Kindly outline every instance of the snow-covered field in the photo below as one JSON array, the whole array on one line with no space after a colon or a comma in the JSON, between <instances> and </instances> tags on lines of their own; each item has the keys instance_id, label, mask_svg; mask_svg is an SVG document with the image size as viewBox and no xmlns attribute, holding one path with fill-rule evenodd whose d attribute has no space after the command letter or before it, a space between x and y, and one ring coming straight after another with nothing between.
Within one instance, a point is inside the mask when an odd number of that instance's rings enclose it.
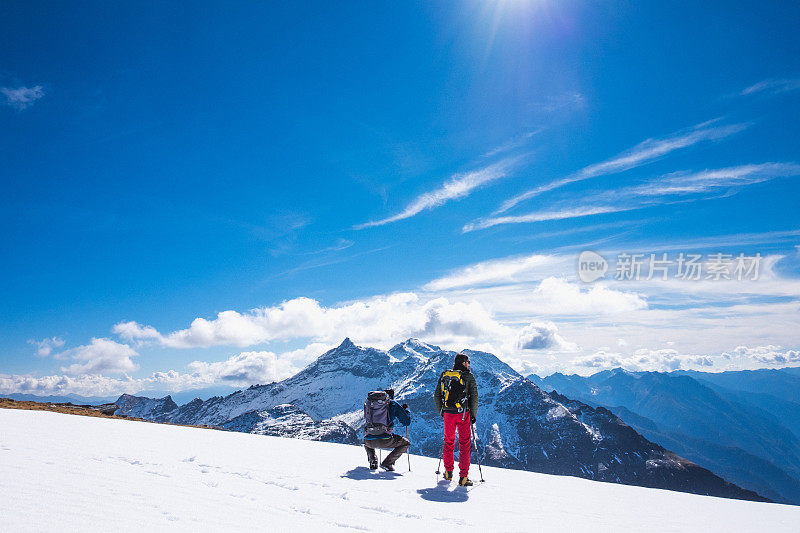
<instances>
[{"instance_id":1,"label":"snow-covered field","mask_svg":"<svg viewBox=\"0 0 800 533\"><path fill-rule=\"evenodd\" d=\"M437 460L412 455L412 471L408 473L405 456L398 463L399 474L369 472L362 449L352 446L119 420L67 415L49 412L0 409L0 528L4 531L157 531L292 530L435 531L461 525L464 531L772 531L796 531L800 522L800 507L730 500L510 470L483 468L487 482L466 490L436 479ZM471 478L479 478L476 467Z\"/></svg>"}]
</instances>

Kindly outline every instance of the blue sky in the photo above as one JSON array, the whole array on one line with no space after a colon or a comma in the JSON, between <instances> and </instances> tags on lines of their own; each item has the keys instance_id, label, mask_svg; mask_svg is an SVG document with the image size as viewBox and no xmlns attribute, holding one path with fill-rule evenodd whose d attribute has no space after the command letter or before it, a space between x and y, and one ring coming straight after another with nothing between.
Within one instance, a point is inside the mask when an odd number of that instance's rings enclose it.
<instances>
[{"instance_id":1,"label":"blue sky","mask_svg":"<svg viewBox=\"0 0 800 533\"><path fill-rule=\"evenodd\" d=\"M4 3L0 20L2 219L0 279L0 391L103 393L120 388L178 388L274 379L290 373L345 337L384 348L412 335L450 347L482 347L498 353L523 371L587 371L611 365L660 369L702 367L721 369L800 364L796 341L800 228L798 219L800 50L795 31L800 7L784 2L581 3L544 0L470 2L198 4L194 6ZM754 284L579 283L574 262L583 248L613 256L621 252L689 251L763 254L765 279ZM172 369L177 377L152 378Z\"/></svg>"}]
</instances>

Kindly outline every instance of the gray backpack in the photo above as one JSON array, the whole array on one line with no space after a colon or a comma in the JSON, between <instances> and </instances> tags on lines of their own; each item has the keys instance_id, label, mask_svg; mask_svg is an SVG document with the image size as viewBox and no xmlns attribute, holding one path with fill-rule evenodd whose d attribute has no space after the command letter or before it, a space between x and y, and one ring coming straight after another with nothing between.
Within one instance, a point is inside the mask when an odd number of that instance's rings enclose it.
<instances>
[{"instance_id":1,"label":"gray backpack","mask_svg":"<svg viewBox=\"0 0 800 533\"><path fill-rule=\"evenodd\" d=\"M372 391L368 395L364 405L364 417L365 421L364 432L365 435L382 435L392 432L392 426L390 423L390 404L391 400L388 394L384 391Z\"/></svg>"}]
</instances>

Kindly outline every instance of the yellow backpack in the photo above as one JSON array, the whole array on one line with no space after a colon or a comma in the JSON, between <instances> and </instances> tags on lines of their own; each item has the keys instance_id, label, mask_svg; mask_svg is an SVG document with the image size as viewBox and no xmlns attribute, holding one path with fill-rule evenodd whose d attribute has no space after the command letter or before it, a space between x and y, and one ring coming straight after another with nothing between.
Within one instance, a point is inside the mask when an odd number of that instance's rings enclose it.
<instances>
[{"instance_id":1,"label":"yellow backpack","mask_svg":"<svg viewBox=\"0 0 800 533\"><path fill-rule=\"evenodd\" d=\"M447 370L440 375L439 386L441 391L443 410L449 412L456 412L460 413L464 411L468 408L469 398L469 394L461 371L457 370Z\"/></svg>"}]
</instances>

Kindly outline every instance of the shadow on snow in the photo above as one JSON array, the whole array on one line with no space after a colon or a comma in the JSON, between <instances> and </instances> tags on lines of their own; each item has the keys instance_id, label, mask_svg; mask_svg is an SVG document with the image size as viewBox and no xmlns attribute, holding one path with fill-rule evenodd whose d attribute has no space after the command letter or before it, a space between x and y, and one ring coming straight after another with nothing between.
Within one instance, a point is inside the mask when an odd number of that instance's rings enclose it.
<instances>
[{"instance_id":1,"label":"shadow on snow","mask_svg":"<svg viewBox=\"0 0 800 533\"><path fill-rule=\"evenodd\" d=\"M416 490L424 500L446 503L465 502L469 499L468 491L464 488L458 487L453 490L448 490L450 482L443 480L438 482L436 487Z\"/></svg>"},{"instance_id":2,"label":"shadow on snow","mask_svg":"<svg viewBox=\"0 0 800 533\"><path fill-rule=\"evenodd\" d=\"M339 477L357 480L376 479L390 480L401 476L401 474L394 472L371 470L368 467L360 466L346 472Z\"/></svg>"}]
</instances>

